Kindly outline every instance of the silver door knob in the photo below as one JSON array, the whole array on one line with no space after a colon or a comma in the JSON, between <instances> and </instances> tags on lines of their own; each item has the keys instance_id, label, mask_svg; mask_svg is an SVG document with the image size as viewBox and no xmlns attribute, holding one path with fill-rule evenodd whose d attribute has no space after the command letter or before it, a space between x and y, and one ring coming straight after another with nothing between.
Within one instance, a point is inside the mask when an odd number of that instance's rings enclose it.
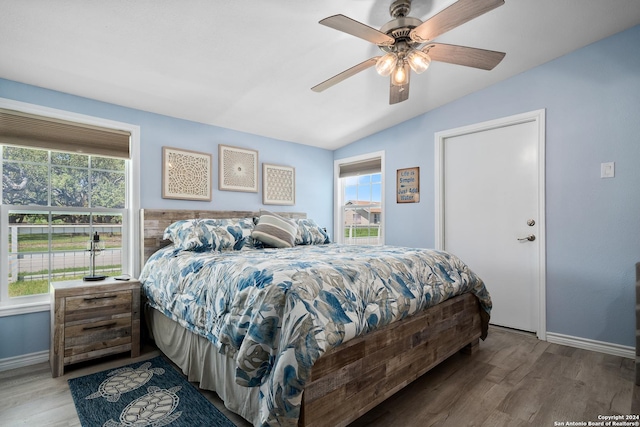
<instances>
[{"instance_id":1,"label":"silver door knob","mask_svg":"<svg viewBox=\"0 0 640 427\"><path fill-rule=\"evenodd\" d=\"M535 235L531 234L523 238L519 238L516 240L521 241L534 241L536 239Z\"/></svg>"}]
</instances>

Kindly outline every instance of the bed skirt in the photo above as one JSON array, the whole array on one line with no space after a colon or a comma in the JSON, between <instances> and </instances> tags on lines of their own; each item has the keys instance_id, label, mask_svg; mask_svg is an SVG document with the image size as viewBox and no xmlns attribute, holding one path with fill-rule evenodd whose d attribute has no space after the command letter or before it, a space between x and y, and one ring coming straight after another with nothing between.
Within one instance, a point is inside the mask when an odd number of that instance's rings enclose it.
<instances>
[{"instance_id":1,"label":"bed skirt","mask_svg":"<svg viewBox=\"0 0 640 427\"><path fill-rule=\"evenodd\" d=\"M259 388L255 387L251 388L241 387L235 383L235 376L236 368L233 360L218 352L214 345L205 338L189 331L153 308L146 306L146 317L150 331L157 347L182 370L190 382L198 382L201 389L215 391L229 410L243 417L254 425L260 425L259 418Z\"/></svg>"}]
</instances>

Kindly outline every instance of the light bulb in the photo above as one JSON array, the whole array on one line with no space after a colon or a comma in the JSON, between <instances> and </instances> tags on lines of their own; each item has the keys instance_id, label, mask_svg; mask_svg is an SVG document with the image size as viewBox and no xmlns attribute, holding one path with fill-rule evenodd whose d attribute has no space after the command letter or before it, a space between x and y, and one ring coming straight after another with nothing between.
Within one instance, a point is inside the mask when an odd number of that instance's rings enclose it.
<instances>
[{"instance_id":1,"label":"light bulb","mask_svg":"<svg viewBox=\"0 0 640 427\"><path fill-rule=\"evenodd\" d=\"M429 66L431 62L431 58L424 52L416 49L412 49L408 55L408 61L411 68L415 73L419 74L423 73Z\"/></svg>"},{"instance_id":2,"label":"light bulb","mask_svg":"<svg viewBox=\"0 0 640 427\"><path fill-rule=\"evenodd\" d=\"M376 65L376 71L382 76L389 76L393 70L396 65L397 61L397 57L395 53L389 52L384 55L377 60Z\"/></svg>"},{"instance_id":3,"label":"light bulb","mask_svg":"<svg viewBox=\"0 0 640 427\"><path fill-rule=\"evenodd\" d=\"M404 62L399 62L394 71L391 80L393 85L398 86L402 86L408 83L408 70Z\"/></svg>"}]
</instances>

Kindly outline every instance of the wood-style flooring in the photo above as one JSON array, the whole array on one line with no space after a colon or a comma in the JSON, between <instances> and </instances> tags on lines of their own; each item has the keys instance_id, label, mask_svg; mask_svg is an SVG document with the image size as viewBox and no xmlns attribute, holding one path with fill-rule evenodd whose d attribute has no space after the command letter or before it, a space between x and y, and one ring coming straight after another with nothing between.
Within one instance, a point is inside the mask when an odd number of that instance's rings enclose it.
<instances>
[{"instance_id":1,"label":"wood-style flooring","mask_svg":"<svg viewBox=\"0 0 640 427\"><path fill-rule=\"evenodd\" d=\"M598 421L598 415L628 415L640 413L640 388L634 385L634 360L539 341L533 335L492 327L486 341L480 343L480 350L472 356L456 354L353 423L351 427L376 426L382 427L435 426L510 426L558 426L562 423ZM52 379L48 362L0 373L0 426L80 426L67 383L67 379L124 365L153 357L159 354L157 349L147 346L139 358L133 359L123 356L67 367L63 376ZM202 391L205 396L240 427L250 426L247 422L226 410L214 392Z\"/></svg>"}]
</instances>

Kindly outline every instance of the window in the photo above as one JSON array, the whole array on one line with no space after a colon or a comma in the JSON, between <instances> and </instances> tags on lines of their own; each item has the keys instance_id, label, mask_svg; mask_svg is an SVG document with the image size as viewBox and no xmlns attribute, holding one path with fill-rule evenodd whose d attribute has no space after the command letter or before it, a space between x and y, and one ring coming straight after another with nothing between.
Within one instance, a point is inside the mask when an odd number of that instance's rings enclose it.
<instances>
[{"instance_id":1,"label":"window","mask_svg":"<svg viewBox=\"0 0 640 427\"><path fill-rule=\"evenodd\" d=\"M369 156L340 160L336 162L337 200L336 206L340 207L336 215L336 242L355 245L379 245L384 244L383 212L384 208L383 186L383 169L382 165L383 153L375 153Z\"/></svg>"},{"instance_id":2,"label":"window","mask_svg":"<svg viewBox=\"0 0 640 427\"><path fill-rule=\"evenodd\" d=\"M33 134L34 126L23 123L19 126L12 126L13 112L0 109L0 168L2 175L0 226L0 315L6 315L7 308L15 309L35 305L44 310L48 305L49 282L79 279L89 274L89 253L86 246L96 231L105 247L96 256L96 274L117 275L124 273L136 274L132 215L133 195L139 193L133 185L132 160L127 147L126 158L103 140L94 148L91 143L93 130L108 135L109 129L90 127L87 140L87 126L79 124L80 136L72 134L64 140L64 133L74 130L73 123L18 112L14 115L20 119L45 121L47 126L63 124L64 132L47 131L42 134L54 136L47 140ZM122 140L122 131L115 131L116 136ZM69 151L75 147L83 153ZM130 127L133 132L137 134L137 127ZM20 134L22 127L26 128L24 135Z\"/></svg>"}]
</instances>

